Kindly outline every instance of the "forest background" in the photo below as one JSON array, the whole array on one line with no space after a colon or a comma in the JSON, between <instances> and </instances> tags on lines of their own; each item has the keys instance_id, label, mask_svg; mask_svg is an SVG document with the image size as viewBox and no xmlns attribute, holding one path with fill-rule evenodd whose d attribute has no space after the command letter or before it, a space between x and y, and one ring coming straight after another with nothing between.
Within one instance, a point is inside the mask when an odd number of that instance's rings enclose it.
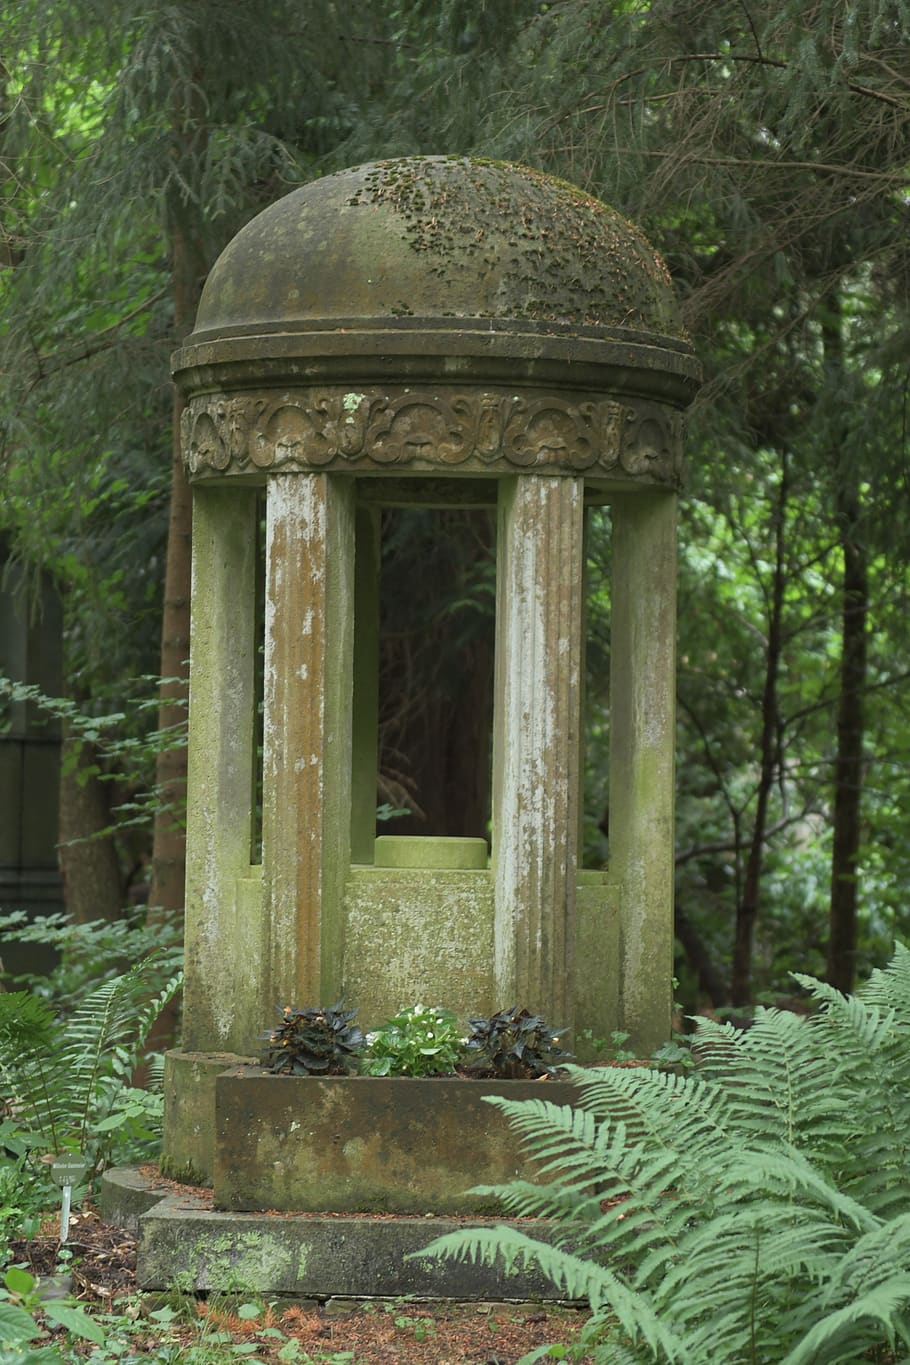
<instances>
[{"instance_id":1,"label":"forest background","mask_svg":"<svg viewBox=\"0 0 910 1365\"><path fill-rule=\"evenodd\" d=\"M245 221L295 185L367 159L454 152L520 161L575 182L640 224L667 259L707 381L689 419L689 478L681 510L676 928L680 985L687 1004L738 1005L787 993L789 968L824 975L845 990L909 932L910 725L908 420L910 404L910 4L905 0L410 0L344 5L317 0L16 0L0 17L0 532L13 563L50 576L63 595L66 699L61 817L67 907L77 919L118 918L129 900L179 912L183 891L180 807L185 751L179 743L187 667L190 500L174 439L180 409L169 382L168 353L190 331L200 288L218 252ZM492 662L493 528L482 515L410 513L385 524L380 806L411 809L402 832L486 833ZM589 536L585 858L594 867L608 856L609 515L593 518Z\"/></svg>"}]
</instances>

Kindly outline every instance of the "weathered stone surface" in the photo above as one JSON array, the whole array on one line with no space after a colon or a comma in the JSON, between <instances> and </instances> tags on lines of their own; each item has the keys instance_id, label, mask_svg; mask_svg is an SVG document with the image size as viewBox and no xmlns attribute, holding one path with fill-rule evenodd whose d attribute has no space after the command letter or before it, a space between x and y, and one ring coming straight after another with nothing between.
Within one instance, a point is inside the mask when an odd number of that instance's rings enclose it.
<instances>
[{"instance_id":1,"label":"weathered stone surface","mask_svg":"<svg viewBox=\"0 0 910 1365\"><path fill-rule=\"evenodd\" d=\"M276 392L268 387L233 395L202 393L189 399L181 420L187 472L194 480L241 476L262 481L267 474L328 471L366 474L425 473L462 478L482 473L586 474L589 479L615 486L649 484L678 486L682 477L682 417L667 405L623 394L622 401L585 391L574 393L515 384L507 388L392 383L382 386L290 388Z\"/></svg>"},{"instance_id":2,"label":"weathered stone surface","mask_svg":"<svg viewBox=\"0 0 910 1365\"><path fill-rule=\"evenodd\" d=\"M669 1038L672 997L675 779L676 497L670 493L618 498L613 515L614 590L611 630L610 827L611 880L615 879L620 911L620 1028L630 1034L632 1046L646 1054Z\"/></svg>"},{"instance_id":3,"label":"weathered stone surface","mask_svg":"<svg viewBox=\"0 0 910 1365\"><path fill-rule=\"evenodd\" d=\"M375 863L377 867L390 868L406 868L468 870L483 870L487 867L488 848L486 840L478 838L431 836L427 837L416 837L384 835L376 837L375 846Z\"/></svg>"},{"instance_id":4,"label":"weathered stone surface","mask_svg":"<svg viewBox=\"0 0 910 1365\"><path fill-rule=\"evenodd\" d=\"M183 430L184 454L191 477L265 478L267 472L332 468L361 473L429 470L450 476L533 468L548 473L584 471L615 486L638 482L679 483L682 435L679 413L698 389L699 369L683 331L666 267L635 226L578 189L523 167L459 157L429 157L374 163L325 177L289 194L250 222L227 247L207 279L194 332L174 359L176 381L188 398Z\"/></svg>"},{"instance_id":5,"label":"weathered stone surface","mask_svg":"<svg viewBox=\"0 0 910 1365\"><path fill-rule=\"evenodd\" d=\"M214 1174L215 1125L215 1079L225 1068L253 1060L253 1056L228 1053L215 1054L183 1051L175 1049L165 1055L164 1084L164 1147L162 1165L165 1174L192 1184L210 1184Z\"/></svg>"},{"instance_id":6,"label":"weathered stone surface","mask_svg":"<svg viewBox=\"0 0 910 1365\"><path fill-rule=\"evenodd\" d=\"M491 1013L498 1007L492 969L493 935L493 881L488 870L358 867L350 870L346 885L344 905L343 983L346 996L358 1009L358 1022L365 1028L375 1027L403 1007L420 1002L448 1007L465 1020L469 1014Z\"/></svg>"},{"instance_id":7,"label":"weathered stone surface","mask_svg":"<svg viewBox=\"0 0 910 1365\"><path fill-rule=\"evenodd\" d=\"M190 1189L163 1195L160 1185L132 1167L104 1173L98 1201L103 1217L138 1236L137 1281L141 1291L181 1290L185 1292L238 1291L324 1301L329 1298L402 1297L513 1302L559 1300L560 1294L536 1271L507 1271L502 1263L486 1267L414 1256L436 1238L466 1225L446 1217L364 1217L214 1212ZM521 1220L521 1229L543 1242L554 1236L556 1228L543 1220ZM494 1221L477 1218L478 1226Z\"/></svg>"},{"instance_id":8,"label":"weathered stone surface","mask_svg":"<svg viewBox=\"0 0 910 1365\"><path fill-rule=\"evenodd\" d=\"M461 1300L546 1301L562 1296L538 1273L506 1269L502 1263L487 1267L415 1256L436 1237L456 1230L464 1224L440 1218L368 1218L271 1216L261 1214L193 1213L168 1200L162 1202L141 1218L136 1277L143 1290L232 1291L322 1299L333 1297L406 1297ZM547 1224L533 1224L534 1235L546 1241L555 1231Z\"/></svg>"},{"instance_id":9,"label":"weathered stone surface","mask_svg":"<svg viewBox=\"0 0 910 1365\"><path fill-rule=\"evenodd\" d=\"M341 993L342 891L350 862L354 605L354 500L352 483L322 474L303 478L275 478L269 485L267 503L267 574L265 616L263 807L263 858L264 912L269 939L269 995L280 1006L327 1003Z\"/></svg>"},{"instance_id":10,"label":"weathered stone surface","mask_svg":"<svg viewBox=\"0 0 910 1365\"><path fill-rule=\"evenodd\" d=\"M491 1212L489 1198L466 1193L476 1183L495 1184L529 1174L534 1169L502 1112L482 1097L505 1094L515 1100L538 1098L562 1105L577 1101L577 1089L569 1082L491 1082L451 1078L292 1077L271 1075L257 1068L233 1068L219 1076L216 1086L215 1202L218 1208L241 1210L270 1209L321 1211L358 1211L430 1214Z\"/></svg>"},{"instance_id":11,"label":"weathered stone surface","mask_svg":"<svg viewBox=\"0 0 910 1365\"><path fill-rule=\"evenodd\" d=\"M254 1015L264 967L261 915L247 915L238 903L237 881L251 876L251 822L253 770L255 613L256 499L252 490L208 488L194 494L194 518L189 731L193 737L188 754L186 924L186 977L183 1015L185 1048L245 1053L250 1047L249 1034L258 1027Z\"/></svg>"},{"instance_id":12,"label":"weathered stone surface","mask_svg":"<svg viewBox=\"0 0 910 1365\"><path fill-rule=\"evenodd\" d=\"M577 327L616 328L680 338L683 331L667 267L638 229L606 205L570 185L526 167L460 156L404 158L370 163L317 180L289 194L252 220L229 244L211 271L201 299L194 337L224 337L267 320L276 332L292 330L306 323L361 319L381 322L427 318L517 320ZM308 267L289 274L289 262Z\"/></svg>"},{"instance_id":13,"label":"weathered stone surface","mask_svg":"<svg viewBox=\"0 0 910 1365\"><path fill-rule=\"evenodd\" d=\"M575 908L575 1040L573 1050L579 1062L585 1063L603 1056L602 1050L594 1046L594 1040L609 1042L612 1032L624 1029L620 1013L620 959L619 908L616 889L607 873L590 871L578 873Z\"/></svg>"},{"instance_id":14,"label":"weathered stone surface","mask_svg":"<svg viewBox=\"0 0 910 1365\"><path fill-rule=\"evenodd\" d=\"M583 658L582 639L583 489L581 479L517 478L501 484L498 537L496 677L494 711L493 804L495 899L494 970L498 999L527 1006L566 1027L574 1026L575 889L580 747L580 672Z\"/></svg>"}]
</instances>

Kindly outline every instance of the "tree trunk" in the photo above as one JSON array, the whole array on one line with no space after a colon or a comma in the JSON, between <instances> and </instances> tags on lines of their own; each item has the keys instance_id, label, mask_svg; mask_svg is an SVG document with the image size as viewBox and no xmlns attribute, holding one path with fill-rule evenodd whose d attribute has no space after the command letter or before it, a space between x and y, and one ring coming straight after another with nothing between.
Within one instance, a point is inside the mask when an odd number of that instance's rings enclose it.
<instances>
[{"instance_id":1,"label":"tree trunk","mask_svg":"<svg viewBox=\"0 0 910 1365\"><path fill-rule=\"evenodd\" d=\"M64 736L62 749L59 806L59 861L64 884L64 897L67 914L76 922L83 924L98 920L113 922L119 918L123 910L124 889L113 836L101 833L112 825L110 784L101 781L93 770L98 756L89 744L75 744L70 737Z\"/></svg>"},{"instance_id":2,"label":"tree trunk","mask_svg":"<svg viewBox=\"0 0 910 1365\"><path fill-rule=\"evenodd\" d=\"M860 498L855 487L840 490L838 505L843 560L842 639L837 720L837 752L835 761L831 887L827 973L828 982L845 993L853 989L855 979L858 889L857 873L861 840L861 805L863 774L864 704L867 659L868 569L866 551L857 534L861 513Z\"/></svg>"},{"instance_id":3,"label":"tree trunk","mask_svg":"<svg viewBox=\"0 0 910 1365\"><path fill-rule=\"evenodd\" d=\"M729 999L729 990L723 975L714 961L707 946L685 912L677 901L675 905L674 920L675 936L682 948L687 962L696 976L699 991L706 995L712 1007L717 1008L727 1003Z\"/></svg>"},{"instance_id":4,"label":"tree trunk","mask_svg":"<svg viewBox=\"0 0 910 1365\"><path fill-rule=\"evenodd\" d=\"M774 574L770 597L764 686L762 699L759 774L755 814L741 897L737 906L731 986L731 998L734 1005L752 1004L752 964L755 930L758 914L770 795L779 765L779 741L778 680L781 663L785 566L786 515L789 486L787 455L782 452L780 481L774 519Z\"/></svg>"},{"instance_id":5,"label":"tree trunk","mask_svg":"<svg viewBox=\"0 0 910 1365\"><path fill-rule=\"evenodd\" d=\"M163 729L185 722L190 639L192 499L183 466L180 443L181 395L174 391L172 427L172 472L161 642L159 727ZM186 781L186 748L181 745L158 754L156 780L161 806L154 823L150 907L182 911L185 893L185 847L184 812ZM200 226L194 221L195 205L183 202L175 190L170 209L170 233L175 341L179 344L192 327L207 267ZM175 153L187 169L197 165L205 138L200 76L185 105L175 101L174 134ZM193 183L192 170L187 172L188 183Z\"/></svg>"},{"instance_id":6,"label":"tree trunk","mask_svg":"<svg viewBox=\"0 0 910 1365\"><path fill-rule=\"evenodd\" d=\"M838 429L834 437L837 483L835 503L843 566L841 605L841 650L836 728L837 743L834 770L833 826L827 977L831 985L846 993L855 985L858 889L857 875L861 840L861 805L863 780L864 702L867 666L868 558L861 537L862 503L858 477L846 447L846 432ZM823 317L822 330L828 391L838 393L843 385L844 362L841 305L839 294L834 296L830 310Z\"/></svg>"}]
</instances>

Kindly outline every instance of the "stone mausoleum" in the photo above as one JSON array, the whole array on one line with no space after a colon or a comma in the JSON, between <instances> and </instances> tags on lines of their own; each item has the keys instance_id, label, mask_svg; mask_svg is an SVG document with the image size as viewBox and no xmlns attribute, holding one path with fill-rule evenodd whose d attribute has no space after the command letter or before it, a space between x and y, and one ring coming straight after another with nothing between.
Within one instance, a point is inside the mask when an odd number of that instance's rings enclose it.
<instances>
[{"instance_id":1,"label":"stone mausoleum","mask_svg":"<svg viewBox=\"0 0 910 1365\"><path fill-rule=\"evenodd\" d=\"M208 277L194 330L174 359L175 380L184 396L183 449L194 502L184 1045L167 1059L165 1165L215 1182L215 1207L238 1207L219 1193L217 1074L254 1052L278 1005L329 1004L343 995L367 1028L415 1000L445 1005L464 1017L518 1004L545 1015L552 1025L605 1036L619 1028L646 1050L669 1035L672 977L676 504L683 464L683 413L699 385L699 368L682 328L666 267L639 231L609 208L567 184L515 165L444 155L372 163L306 184L264 211L231 241ZM490 841L376 837L379 538L381 509L406 506L497 509L496 625ZM612 521L609 868L579 868L586 509L607 503Z\"/></svg>"}]
</instances>

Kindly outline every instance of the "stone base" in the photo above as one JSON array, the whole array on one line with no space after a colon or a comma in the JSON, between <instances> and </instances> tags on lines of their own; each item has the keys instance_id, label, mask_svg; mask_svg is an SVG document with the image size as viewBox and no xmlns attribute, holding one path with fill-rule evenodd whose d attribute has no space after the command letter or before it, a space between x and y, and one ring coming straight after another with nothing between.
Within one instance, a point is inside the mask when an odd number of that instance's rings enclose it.
<instances>
[{"instance_id":1,"label":"stone base","mask_svg":"<svg viewBox=\"0 0 910 1365\"><path fill-rule=\"evenodd\" d=\"M217 1077L230 1066L254 1060L231 1053L203 1053L172 1049L165 1054L164 1075L164 1129L165 1137L162 1170L169 1178L191 1184L210 1185L213 1178L215 1158L214 1142L215 1086Z\"/></svg>"},{"instance_id":2,"label":"stone base","mask_svg":"<svg viewBox=\"0 0 910 1365\"><path fill-rule=\"evenodd\" d=\"M414 1297L466 1301L563 1301L553 1285L535 1272L424 1258L406 1259L436 1237L459 1228L503 1222L499 1219L393 1216L369 1216L215 1212L203 1191L158 1180L134 1168L107 1171L102 1178L99 1203L103 1217L138 1234L137 1283L142 1291L163 1291L175 1287L186 1292L231 1291L309 1299ZM519 1226L548 1241L556 1227L540 1220L521 1220Z\"/></svg>"},{"instance_id":3,"label":"stone base","mask_svg":"<svg viewBox=\"0 0 910 1365\"><path fill-rule=\"evenodd\" d=\"M497 1215L498 1201L468 1192L474 1185L497 1185L521 1178L532 1179L537 1169L501 1110L485 1100L492 1096L506 1096L513 1101L543 1100L565 1107L578 1102L578 1089L569 1081L488 1081L449 1077L288 1076L271 1074L256 1065L227 1068L215 1080L214 1204L218 1210L416 1215Z\"/></svg>"}]
</instances>

